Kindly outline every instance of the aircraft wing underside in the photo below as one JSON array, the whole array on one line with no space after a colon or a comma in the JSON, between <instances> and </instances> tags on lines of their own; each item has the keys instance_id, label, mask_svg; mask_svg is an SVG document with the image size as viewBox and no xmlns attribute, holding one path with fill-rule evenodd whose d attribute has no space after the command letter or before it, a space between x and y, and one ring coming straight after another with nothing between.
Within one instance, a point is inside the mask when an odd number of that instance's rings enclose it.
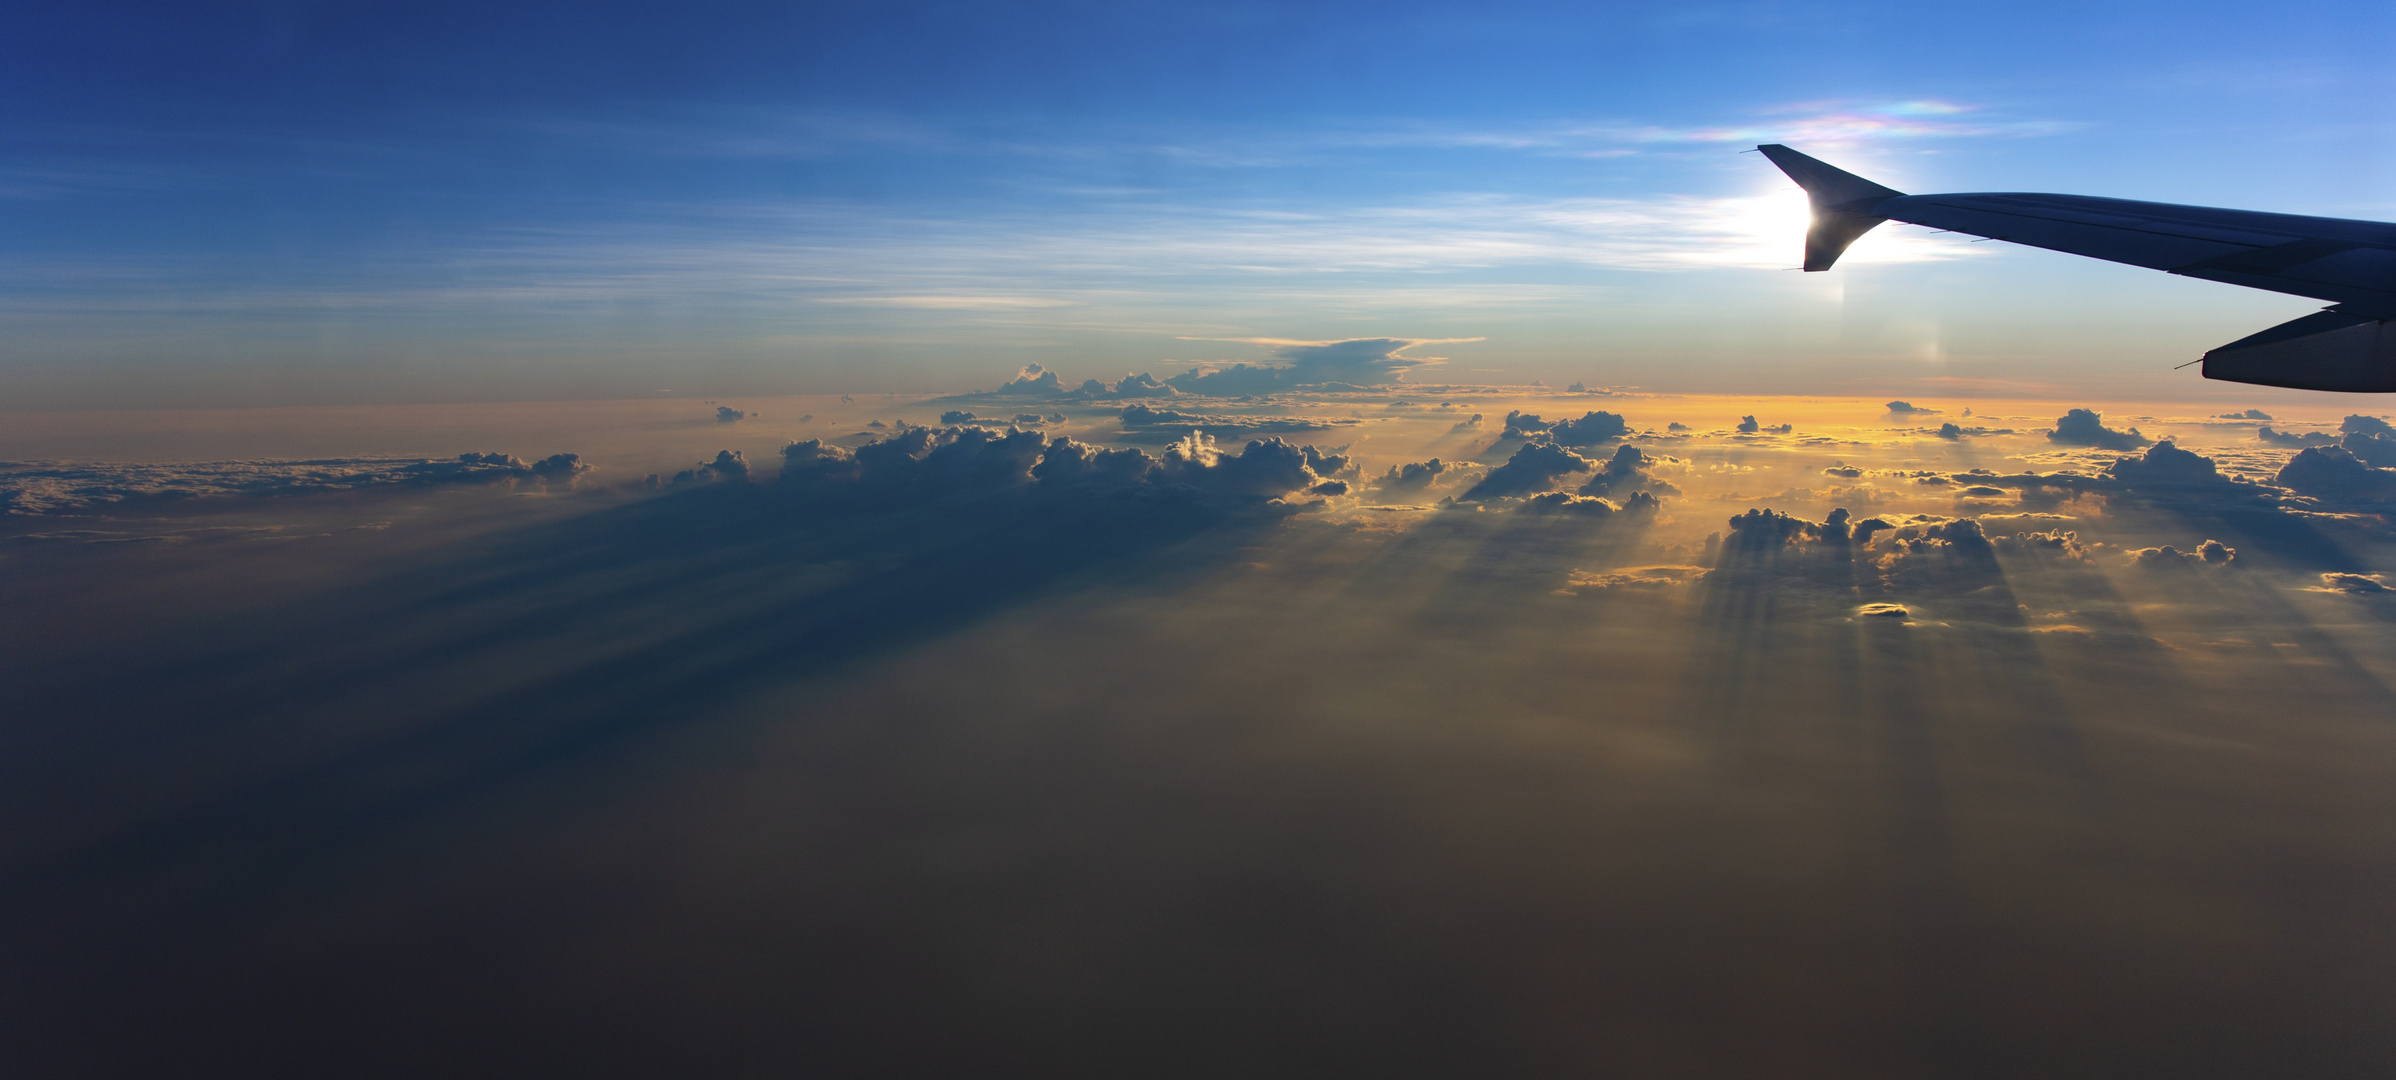
<instances>
[{"instance_id":1,"label":"aircraft wing underside","mask_svg":"<svg viewBox=\"0 0 2396 1080\"><path fill-rule=\"evenodd\" d=\"M2396 318L2396 225L2368 222L2080 196L2025 193L1976 193L1906 196L1883 200L1871 212L1890 219L2232 284L2331 301L2376 318Z\"/></svg>"}]
</instances>

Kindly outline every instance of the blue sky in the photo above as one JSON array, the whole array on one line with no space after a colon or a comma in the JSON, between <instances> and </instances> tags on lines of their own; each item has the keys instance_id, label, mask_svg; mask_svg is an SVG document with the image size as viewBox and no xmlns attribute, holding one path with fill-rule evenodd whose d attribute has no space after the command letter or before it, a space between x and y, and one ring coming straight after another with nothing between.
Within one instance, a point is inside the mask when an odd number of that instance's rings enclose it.
<instances>
[{"instance_id":1,"label":"blue sky","mask_svg":"<svg viewBox=\"0 0 2396 1080\"><path fill-rule=\"evenodd\" d=\"M2169 365L2308 308L2304 302L2053 255L1882 232L1830 275L1794 275L1800 197L1745 145L1782 140L1904 190L2053 190L2380 219L2396 216L2383 42L2396 18L2385 5L2029 5L1960 15L1903 5L711 5L119 6L35 6L1 46L0 395L10 408L440 400L951 389L993 384L1024 362L1079 377L1268 357L1240 339L1464 338L1419 377L1465 382L1565 381L1755 394L2026 388L2163 395L2207 390Z\"/></svg>"}]
</instances>

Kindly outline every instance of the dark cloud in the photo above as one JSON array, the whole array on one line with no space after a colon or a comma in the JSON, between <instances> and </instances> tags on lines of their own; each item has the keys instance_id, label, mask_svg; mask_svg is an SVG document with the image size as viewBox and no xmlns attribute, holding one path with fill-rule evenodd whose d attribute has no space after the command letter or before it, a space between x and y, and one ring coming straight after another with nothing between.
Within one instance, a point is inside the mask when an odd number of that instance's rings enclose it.
<instances>
[{"instance_id":1,"label":"dark cloud","mask_svg":"<svg viewBox=\"0 0 2396 1080\"><path fill-rule=\"evenodd\" d=\"M0 512L12 514L74 513L110 506L172 500L242 496L278 496L382 486L512 482L554 488L571 487L594 468L575 454L558 454L530 463L506 453L477 451L447 461L418 458L353 458L140 464L37 462L0 462Z\"/></svg>"},{"instance_id":2,"label":"dark cloud","mask_svg":"<svg viewBox=\"0 0 2396 1080\"><path fill-rule=\"evenodd\" d=\"M2224 482L2213 460L2179 448L2169 439L2156 444L2140 458L2122 457L2109 466L2109 474L2134 488L2150 488L2174 485L2216 485Z\"/></svg>"},{"instance_id":3,"label":"dark cloud","mask_svg":"<svg viewBox=\"0 0 2396 1080\"><path fill-rule=\"evenodd\" d=\"M2322 590L2353 594L2388 594L2396 591L2387 584L2383 575L2375 574L2369 575L2344 572L2326 572L2321 574Z\"/></svg>"},{"instance_id":4,"label":"dark cloud","mask_svg":"<svg viewBox=\"0 0 2396 1080\"><path fill-rule=\"evenodd\" d=\"M1506 417L1503 432L1503 438L1528 438L1546 431L1552 426L1551 422L1545 421L1539 416L1518 411L1509 411Z\"/></svg>"},{"instance_id":5,"label":"dark cloud","mask_svg":"<svg viewBox=\"0 0 2396 1080\"><path fill-rule=\"evenodd\" d=\"M1622 438L1630 433L1623 417L1607 411L1591 411L1576 419L1545 421L1540 416L1512 410L1507 414L1503 438L1542 439L1567 447L1583 447L1597 445Z\"/></svg>"},{"instance_id":6,"label":"dark cloud","mask_svg":"<svg viewBox=\"0 0 2396 1080\"><path fill-rule=\"evenodd\" d=\"M2343 419L2340 429L2343 434L2360 434L2396 437L2396 426L2381 418L2362 414L2351 414Z\"/></svg>"},{"instance_id":7,"label":"dark cloud","mask_svg":"<svg viewBox=\"0 0 2396 1080\"><path fill-rule=\"evenodd\" d=\"M2050 531L2025 532L1992 538L1992 543L2001 554L2034 554L2078 562L2086 561L2089 554L2076 532L2054 530Z\"/></svg>"},{"instance_id":8,"label":"dark cloud","mask_svg":"<svg viewBox=\"0 0 2396 1080\"><path fill-rule=\"evenodd\" d=\"M1326 342L1272 342L1273 355L1288 362L1285 366L1238 364L1225 368L1198 368L1167 381L1185 392L1219 397L1264 394L1300 387L1323 389L1338 387L1367 388L1399 381L1409 368L1438 362L1432 359L1401 356L1403 350L1430 342L1422 339L1368 338Z\"/></svg>"},{"instance_id":9,"label":"dark cloud","mask_svg":"<svg viewBox=\"0 0 2396 1080\"><path fill-rule=\"evenodd\" d=\"M1825 526L1770 509L1757 508L1728 519L1729 533L1723 544L1726 549L1750 552L1771 551L1806 540L1823 538ZM1842 527L1847 520L1847 512L1843 508L1834 512L1835 521Z\"/></svg>"},{"instance_id":10,"label":"dark cloud","mask_svg":"<svg viewBox=\"0 0 2396 1080\"><path fill-rule=\"evenodd\" d=\"M2144 446L2151 441L2134 428L2124 432L2105 427L2098 412L2082 408L2073 408L2058 420L2055 428L2047 434L2048 440L2060 445L2083 446L2112 450L2129 450Z\"/></svg>"},{"instance_id":11,"label":"dark cloud","mask_svg":"<svg viewBox=\"0 0 2396 1080\"><path fill-rule=\"evenodd\" d=\"M1898 400L1887 402L1886 408L1889 413L1900 415L1935 414L1942 410L1931 408L1918 407L1909 402Z\"/></svg>"},{"instance_id":12,"label":"dark cloud","mask_svg":"<svg viewBox=\"0 0 2396 1080\"><path fill-rule=\"evenodd\" d=\"M1108 399L1179 396L1181 391L1147 373L1128 374L1110 386L1096 379L1087 380L1069 396L1096 399Z\"/></svg>"},{"instance_id":13,"label":"dark cloud","mask_svg":"<svg viewBox=\"0 0 2396 1080\"><path fill-rule=\"evenodd\" d=\"M1482 414L1476 413L1464 420L1456 423L1450 428L1450 434L1464 434L1477 431L1483 426L1484 418Z\"/></svg>"},{"instance_id":14,"label":"dark cloud","mask_svg":"<svg viewBox=\"0 0 2396 1080\"><path fill-rule=\"evenodd\" d=\"M750 478L750 467L742 451L725 450L719 452L713 461L699 463L692 468L678 472L670 482L679 485L718 483L747 483Z\"/></svg>"},{"instance_id":15,"label":"dark cloud","mask_svg":"<svg viewBox=\"0 0 2396 1080\"><path fill-rule=\"evenodd\" d=\"M1583 495L1606 496L1637 491L1645 491L1660 495L1677 494L1677 487L1649 476L1648 471L1656 462L1655 458L1633 445L1622 445L1578 492Z\"/></svg>"},{"instance_id":16,"label":"dark cloud","mask_svg":"<svg viewBox=\"0 0 2396 1080\"><path fill-rule=\"evenodd\" d=\"M973 412L960 410L950 410L941 414L939 422L944 425L960 425L974 422L979 419Z\"/></svg>"},{"instance_id":17,"label":"dark cloud","mask_svg":"<svg viewBox=\"0 0 2396 1080\"><path fill-rule=\"evenodd\" d=\"M1458 500L1467 501L1537 493L1548 489L1557 477L1570 473L1591 471L1594 463L1567 449L1544 442L1533 442L1520 447L1506 463L1493 470Z\"/></svg>"},{"instance_id":18,"label":"dark cloud","mask_svg":"<svg viewBox=\"0 0 2396 1080\"><path fill-rule=\"evenodd\" d=\"M2183 552L2170 545L2131 550L2128 554L2132 564L2142 569L2159 570L2176 570L2196 568L2227 568L2237 561L2237 551L2217 540L2207 539L2194 552Z\"/></svg>"},{"instance_id":19,"label":"dark cloud","mask_svg":"<svg viewBox=\"0 0 2396 1080\"><path fill-rule=\"evenodd\" d=\"M2358 432L2346 433L2339 441L2339 445L2358 460L2370 466L2383 468L2396 467L2396 436Z\"/></svg>"},{"instance_id":20,"label":"dark cloud","mask_svg":"<svg viewBox=\"0 0 2396 1080\"><path fill-rule=\"evenodd\" d=\"M719 406L716 411L715 418L719 423L730 423L739 421L748 415L741 410L726 406Z\"/></svg>"},{"instance_id":21,"label":"dark cloud","mask_svg":"<svg viewBox=\"0 0 2396 1080\"><path fill-rule=\"evenodd\" d=\"M1788 434L1793 432L1793 424L1783 424L1771 426L1762 426L1754 415L1748 415L1742 417L1735 430L1741 434Z\"/></svg>"},{"instance_id":22,"label":"dark cloud","mask_svg":"<svg viewBox=\"0 0 2396 1080\"><path fill-rule=\"evenodd\" d=\"M2337 442L2339 437L2323 433L2305 433L2301 434L2277 432L2268 425L2263 425L2257 429L2256 439L2264 445L2292 449Z\"/></svg>"},{"instance_id":23,"label":"dark cloud","mask_svg":"<svg viewBox=\"0 0 2396 1080\"><path fill-rule=\"evenodd\" d=\"M2259 409L2251 408L2240 413L2220 414L2215 419L2269 421L2275 418Z\"/></svg>"},{"instance_id":24,"label":"dark cloud","mask_svg":"<svg viewBox=\"0 0 2396 1080\"><path fill-rule=\"evenodd\" d=\"M1977 519L1962 518L1899 527L1889 532L1890 546L1920 553L1936 545L1961 550L1994 552L1996 546Z\"/></svg>"},{"instance_id":25,"label":"dark cloud","mask_svg":"<svg viewBox=\"0 0 2396 1080\"><path fill-rule=\"evenodd\" d=\"M1386 475L1375 483L1376 488L1386 493L1397 493L1419 491L1427 488L1441 475L1449 471L1451 467L1437 458L1421 463L1407 463L1401 466L1392 466Z\"/></svg>"},{"instance_id":26,"label":"dark cloud","mask_svg":"<svg viewBox=\"0 0 2396 1080\"><path fill-rule=\"evenodd\" d=\"M1590 411L1577 420L1561 420L1547 427L1547 433L1554 442L1567 447L1587 447L1619 439L1628 434L1628 428L1622 416L1606 411Z\"/></svg>"},{"instance_id":27,"label":"dark cloud","mask_svg":"<svg viewBox=\"0 0 2396 1080\"><path fill-rule=\"evenodd\" d=\"M595 466L583 462L579 454L562 453L550 456L530 465L529 470L532 475L547 481L571 481L594 470Z\"/></svg>"},{"instance_id":28,"label":"dark cloud","mask_svg":"<svg viewBox=\"0 0 2396 1080\"><path fill-rule=\"evenodd\" d=\"M1836 462L1822 470L1824 474L1850 479L1860 478L1863 474L1862 469L1847 465L1842 462Z\"/></svg>"},{"instance_id":29,"label":"dark cloud","mask_svg":"<svg viewBox=\"0 0 2396 1080\"><path fill-rule=\"evenodd\" d=\"M2396 470L2375 468L2365 464L2341 445L2303 449L2280 469L2275 478L2278 485L2309 496L2334 499L2379 499L2396 496Z\"/></svg>"},{"instance_id":30,"label":"dark cloud","mask_svg":"<svg viewBox=\"0 0 2396 1080\"><path fill-rule=\"evenodd\" d=\"M1317 475L1329 478L1354 479L1360 475L1359 466L1345 454L1346 446L1325 450L1306 444L1301 450L1308 468Z\"/></svg>"},{"instance_id":31,"label":"dark cloud","mask_svg":"<svg viewBox=\"0 0 2396 1080\"><path fill-rule=\"evenodd\" d=\"M2276 506L2282 495L2276 489L2222 476L2212 459L2181 449L2168 440L2150 447L2144 455L2118 457L2099 475L2070 472L1999 475L1981 469L1945 477L1925 477L1917 481L1940 480L1970 486L2018 489L2025 504L2048 507L2070 496L2086 493L2133 496L2159 503Z\"/></svg>"},{"instance_id":32,"label":"dark cloud","mask_svg":"<svg viewBox=\"0 0 2396 1080\"><path fill-rule=\"evenodd\" d=\"M798 492L886 501L919 499L959 492L992 492L1031 488L1052 492L1123 492L1138 490L1259 502L1335 484L1344 495L1343 477L1354 473L1354 465L1343 455L1273 439L1251 441L1237 454L1220 451L1205 436L1191 436L1166 447L1159 456L1131 448L1103 448L1016 428L1002 433L970 426L940 429L918 428L847 451L815 439L786 446L777 487Z\"/></svg>"}]
</instances>

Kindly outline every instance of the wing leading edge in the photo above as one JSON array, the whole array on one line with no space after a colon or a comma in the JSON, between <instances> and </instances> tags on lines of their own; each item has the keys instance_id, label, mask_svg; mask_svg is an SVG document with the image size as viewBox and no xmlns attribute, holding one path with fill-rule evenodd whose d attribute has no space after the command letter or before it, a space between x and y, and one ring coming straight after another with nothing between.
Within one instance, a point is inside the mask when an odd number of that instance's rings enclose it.
<instances>
[{"instance_id":1,"label":"wing leading edge","mask_svg":"<svg viewBox=\"0 0 2396 1080\"><path fill-rule=\"evenodd\" d=\"M2203 375L2210 379L2317 390L2396 393L2396 224L2045 193L1902 194L1775 143L1757 148L1807 191L1814 210L1803 269L1826 271L1852 242L1883 221L1892 220L2160 270L2175 274L2329 301L2332 307L2211 350L2203 358Z\"/></svg>"}]
</instances>

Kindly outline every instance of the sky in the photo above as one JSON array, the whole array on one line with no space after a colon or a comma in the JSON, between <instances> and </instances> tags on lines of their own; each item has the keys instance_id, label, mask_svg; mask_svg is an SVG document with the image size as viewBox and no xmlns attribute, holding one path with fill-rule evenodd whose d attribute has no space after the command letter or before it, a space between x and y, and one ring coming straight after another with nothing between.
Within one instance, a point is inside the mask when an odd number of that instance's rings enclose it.
<instances>
[{"instance_id":1,"label":"sky","mask_svg":"<svg viewBox=\"0 0 2396 1080\"><path fill-rule=\"evenodd\" d=\"M1883 226L1825 274L1798 274L1805 201L1751 146L1778 140L1902 191L2041 190L2392 219L2383 6L2032 6L1961 14L1893 6L349 5L33 6L0 35L0 1073L50 1076L2261 1076L2380 1077L2396 1053L2396 843L2396 412L2383 397L2211 383L2175 366L2315 304L2118 265Z\"/></svg>"},{"instance_id":2,"label":"sky","mask_svg":"<svg viewBox=\"0 0 2396 1080\"><path fill-rule=\"evenodd\" d=\"M2392 17L2382 5L2032 5L1988 26L1903 5L971 5L387 5L37 5L1 46L0 403L18 410L965 390L1035 361L1081 378L1266 357L1230 339L1475 338L1448 351L1458 382L1603 384L1718 393L1905 393L1988 380L2086 386L2147 398L2214 391L2173 364L2310 308L2304 301L1888 225L1828 275L1794 274L1803 197L1748 146L1781 140L1904 191L2045 190L2378 219L2396 216L2377 41Z\"/></svg>"}]
</instances>

